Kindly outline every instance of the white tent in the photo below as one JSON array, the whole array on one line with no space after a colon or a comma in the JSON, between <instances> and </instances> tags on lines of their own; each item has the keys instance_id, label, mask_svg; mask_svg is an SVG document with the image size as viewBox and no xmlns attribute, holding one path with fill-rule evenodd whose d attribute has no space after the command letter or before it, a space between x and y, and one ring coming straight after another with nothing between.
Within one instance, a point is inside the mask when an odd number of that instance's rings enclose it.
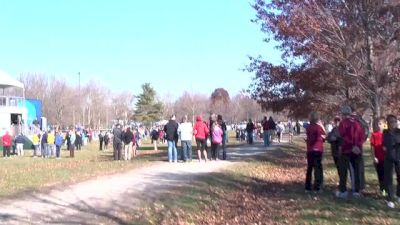
<instances>
[{"instance_id":1,"label":"white tent","mask_svg":"<svg viewBox=\"0 0 400 225\"><path fill-rule=\"evenodd\" d=\"M5 89L5 88L14 87L20 88L24 89L24 84L17 80L13 78L4 72L0 70L0 88Z\"/></svg>"}]
</instances>

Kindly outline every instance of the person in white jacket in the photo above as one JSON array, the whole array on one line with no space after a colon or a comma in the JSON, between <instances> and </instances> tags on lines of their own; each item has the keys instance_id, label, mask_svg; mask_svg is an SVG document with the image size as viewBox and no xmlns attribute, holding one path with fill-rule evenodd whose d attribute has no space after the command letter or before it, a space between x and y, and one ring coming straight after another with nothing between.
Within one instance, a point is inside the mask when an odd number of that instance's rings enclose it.
<instances>
[{"instance_id":1,"label":"person in white jacket","mask_svg":"<svg viewBox=\"0 0 400 225\"><path fill-rule=\"evenodd\" d=\"M282 136L285 130L285 127L283 123L279 121L276 128L277 130L277 135L278 141L280 144L282 137Z\"/></svg>"},{"instance_id":2,"label":"person in white jacket","mask_svg":"<svg viewBox=\"0 0 400 225\"><path fill-rule=\"evenodd\" d=\"M192 160L192 143L193 131L193 127L192 123L188 122L188 118L187 115L185 115L182 120L182 122L179 126L178 131L179 137L180 135L182 149L183 159L186 162L191 162Z\"/></svg>"}]
</instances>

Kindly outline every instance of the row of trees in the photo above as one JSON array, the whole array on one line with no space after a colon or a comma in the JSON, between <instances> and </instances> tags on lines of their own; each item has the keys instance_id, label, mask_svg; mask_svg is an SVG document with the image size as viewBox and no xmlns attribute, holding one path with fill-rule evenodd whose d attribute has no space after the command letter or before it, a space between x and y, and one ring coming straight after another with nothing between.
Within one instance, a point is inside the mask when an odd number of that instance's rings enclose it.
<instances>
[{"instance_id":1,"label":"row of trees","mask_svg":"<svg viewBox=\"0 0 400 225\"><path fill-rule=\"evenodd\" d=\"M256 11L256 17L255 22L261 25L261 31L265 33L267 42L272 38L279 43L278 48L283 52L282 57L285 62L281 65L275 65L259 57L250 57L251 62L247 69L256 74L250 89L253 98L262 104L263 108L278 111L286 109L293 115L300 117L312 110L318 110L330 115L335 114L341 105L348 104L352 106L361 113L370 112L372 116L376 118L382 116L384 112L398 113L398 102L400 98L400 90L397 85L400 80L400 2L396 0L277 0L271 1L255 0L253 6Z\"/></svg>"},{"instance_id":2,"label":"row of trees","mask_svg":"<svg viewBox=\"0 0 400 225\"><path fill-rule=\"evenodd\" d=\"M42 101L43 109L43 116L47 117L49 122L60 125L69 126L79 124L94 127L102 127L109 126L112 120L117 118L129 120L130 112L134 104L134 95L128 92L113 93L108 89L97 82L93 81L81 87L70 86L64 78L57 78L54 76L47 76L43 74L22 74L19 79L25 86L25 94L26 98L38 99Z\"/></svg>"},{"instance_id":3,"label":"row of trees","mask_svg":"<svg viewBox=\"0 0 400 225\"><path fill-rule=\"evenodd\" d=\"M43 104L43 115L53 124L68 126L79 124L96 128L103 127L110 127L114 120L135 121L142 122L146 124L150 124L157 121L169 118L173 113L179 117L187 115L194 120L197 115L201 115L206 118L212 113L216 113L224 115L225 119L231 122L239 122L251 118L255 119L262 117L261 107L247 95L243 93L239 93L231 98L226 90L222 88L217 89L210 95L195 93L184 92L178 99L173 100L157 96L156 92L149 83L142 84L142 93L136 94L127 91L114 93L97 82L92 81L80 87L71 86L64 78L57 78L54 76L47 76L43 74L22 74L19 78L21 82L25 84L25 94L26 98L40 99Z\"/></svg>"}]
</instances>

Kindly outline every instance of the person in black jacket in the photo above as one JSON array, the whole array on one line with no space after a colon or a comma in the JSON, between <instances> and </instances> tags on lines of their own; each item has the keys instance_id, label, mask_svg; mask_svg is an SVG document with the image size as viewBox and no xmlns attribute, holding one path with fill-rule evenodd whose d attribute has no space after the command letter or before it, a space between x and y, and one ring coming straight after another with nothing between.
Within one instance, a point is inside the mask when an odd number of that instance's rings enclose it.
<instances>
[{"instance_id":1,"label":"person in black jacket","mask_svg":"<svg viewBox=\"0 0 400 225\"><path fill-rule=\"evenodd\" d=\"M103 150L104 136L103 132L100 132L98 136L99 138L99 143L100 145L99 150L102 151Z\"/></svg>"},{"instance_id":2,"label":"person in black jacket","mask_svg":"<svg viewBox=\"0 0 400 225\"><path fill-rule=\"evenodd\" d=\"M246 126L246 129L248 141L249 144L253 144L253 134L255 127L255 126L251 119L249 119L249 121Z\"/></svg>"},{"instance_id":3,"label":"person in black jacket","mask_svg":"<svg viewBox=\"0 0 400 225\"><path fill-rule=\"evenodd\" d=\"M383 135L383 148L385 153L384 164L384 179L387 193L388 207L393 208L395 207L394 203L395 197L393 187L393 167L396 173L397 181L397 188L396 195L400 197L400 129L397 128L397 120L396 116L392 115L388 115L387 118L388 129L384 130Z\"/></svg>"},{"instance_id":4,"label":"person in black jacket","mask_svg":"<svg viewBox=\"0 0 400 225\"><path fill-rule=\"evenodd\" d=\"M172 115L170 121L165 125L164 129L168 146L168 160L170 163L173 162L177 163L177 156L176 139L177 141L179 137L178 134L178 129L179 125L178 124L175 120L176 119L175 115Z\"/></svg>"},{"instance_id":5,"label":"person in black jacket","mask_svg":"<svg viewBox=\"0 0 400 225\"><path fill-rule=\"evenodd\" d=\"M337 116L334 120L334 126L332 130L328 133L327 140L330 144L331 150L331 154L334 161L334 163L337 169L339 175L339 154L340 140L340 136L339 132L338 127L340 123L340 118L338 117Z\"/></svg>"},{"instance_id":6,"label":"person in black jacket","mask_svg":"<svg viewBox=\"0 0 400 225\"><path fill-rule=\"evenodd\" d=\"M228 136L226 123L223 120L222 115L218 115L217 117L217 121L223 131L222 148L223 156L222 154L222 159L225 160L226 160L226 142L228 137L226 136Z\"/></svg>"},{"instance_id":7,"label":"person in black jacket","mask_svg":"<svg viewBox=\"0 0 400 225\"><path fill-rule=\"evenodd\" d=\"M131 127L127 127L125 132L123 133L124 151L124 157L125 161L133 159L132 158L132 149L133 133L130 128Z\"/></svg>"},{"instance_id":8,"label":"person in black jacket","mask_svg":"<svg viewBox=\"0 0 400 225\"><path fill-rule=\"evenodd\" d=\"M113 147L114 153L113 151L114 159L115 160L121 160L122 141L122 131L119 124L117 124L115 128L113 130Z\"/></svg>"}]
</instances>

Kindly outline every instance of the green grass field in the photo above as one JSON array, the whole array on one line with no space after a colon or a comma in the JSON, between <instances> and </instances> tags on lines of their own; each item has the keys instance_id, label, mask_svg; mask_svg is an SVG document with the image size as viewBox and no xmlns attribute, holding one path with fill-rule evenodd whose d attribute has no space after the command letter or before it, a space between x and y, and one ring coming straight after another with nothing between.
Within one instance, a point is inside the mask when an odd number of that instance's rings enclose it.
<instances>
[{"instance_id":1,"label":"green grass field","mask_svg":"<svg viewBox=\"0 0 400 225\"><path fill-rule=\"evenodd\" d=\"M24 193L28 193L55 188L62 188L67 184L71 184L90 179L98 176L111 174L125 171L149 165L158 162L167 160L166 156L167 144L159 144L158 152L153 151L154 148L149 139L143 141L141 146L138 151L140 155L131 161L113 161L112 148L110 145L108 151L99 151L98 141L83 147L83 151L75 151L75 158L69 158L69 152L63 148L62 152L62 156L60 160L52 158L50 159L36 158L32 158L33 150L25 150L24 157L0 158L0 169L1 173L0 180L0 198L19 196ZM230 145L236 145L236 141L230 139ZM193 151L195 150L195 146L193 146Z\"/></svg>"},{"instance_id":2,"label":"green grass field","mask_svg":"<svg viewBox=\"0 0 400 225\"><path fill-rule=\"evenodd\" d=\"M1 173L0 182L0 197L9 197L26 192L30 192L39 191L47 188L60 187L64 185L81 181L101 175L106 175L144 166L154 162L163 160L163 152L154 153L151 151L141 151L142 155L130 161L112 161L112 150L104 151L99 151L97 142L83 147L82 151L75 151L75 158L69 158L69 151L62 150L62 156L60 160L52 158L50 159L36 158L32 158L32 150L25 150L25 157L0 158L0 169Z\"/></svg>"}]
</instances>

